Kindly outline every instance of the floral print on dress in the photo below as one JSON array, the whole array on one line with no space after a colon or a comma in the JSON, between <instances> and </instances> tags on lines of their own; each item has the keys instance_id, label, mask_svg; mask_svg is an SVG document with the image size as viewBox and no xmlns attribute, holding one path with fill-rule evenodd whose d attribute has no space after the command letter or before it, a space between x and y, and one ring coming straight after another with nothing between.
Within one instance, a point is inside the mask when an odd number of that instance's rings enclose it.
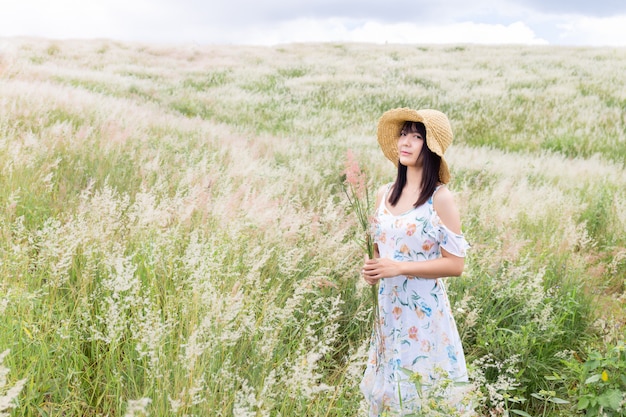
<instances>
[{"instance_id":1,"label":"floral print on dress","mask_svg":"<svg viewBox=\"0 0 626 417\"><path fill-rule=\"evenodd\" d=\"M376 339L372 338L368 364L361 383L361 389L370 405L370 417L379 416L386 412L399 413L408 412L407 405L414 404L417 392L414 384L410 382L406 371L419 373L422 381L432 381L439 377L442 371L453 381L467 381L467 370L461 342L442 280L403 276L381 279L378 298L381 330L380 345L376 345ZM464 237L451 231L442 223L434 209L432 196L427 202L420 206L397 216L390 213L386 206L388 188L372 223L372 233L378 248L380 256L401 261L419 261L440 258L442 248L454 255L464 257L469 246Z\"/></svg>"}]
</instances>

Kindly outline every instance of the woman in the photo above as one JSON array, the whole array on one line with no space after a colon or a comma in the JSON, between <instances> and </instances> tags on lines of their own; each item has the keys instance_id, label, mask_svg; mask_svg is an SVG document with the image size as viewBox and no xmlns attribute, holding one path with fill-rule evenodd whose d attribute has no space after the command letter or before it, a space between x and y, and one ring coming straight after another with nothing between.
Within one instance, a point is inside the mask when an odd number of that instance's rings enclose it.
<instances>
[{"instance_id":1,"label":"woman","mask_svg":"<svg viewBox=\"0 0 626 417\"><path fill-rule=\"evenodd\" d=\"M436 110L416 110L401 108L385 112L378 123L378 141L385 156L397 166L396 182L381 187L377 193L376 212L371 226L376 248L374 259L366 260L362 270L363 279L370 285L379 284L379 326L374 333L368 365L360 387L370 404L370 416L378 416L385 412L401 414L419 410L429 388L445 379L457 382L468 381L464 355L460 339L441 277L458 276L463 272L465 251L469 247L461 232L460 216L450 191L446 186L450 178L448 166L443 156L446 149L452 142L452 132L447 116Z\"/></svg>"}]
</instances>

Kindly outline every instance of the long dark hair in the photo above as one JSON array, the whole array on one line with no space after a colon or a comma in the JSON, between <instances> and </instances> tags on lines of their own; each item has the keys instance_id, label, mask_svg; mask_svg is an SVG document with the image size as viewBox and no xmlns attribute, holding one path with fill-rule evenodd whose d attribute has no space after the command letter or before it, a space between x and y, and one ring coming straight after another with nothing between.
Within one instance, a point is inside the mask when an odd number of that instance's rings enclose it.
<instances>
[{"instance_id":1,"label":"long dark hair","mask_svg":"<svg viewBox=\"0 0 626 417\"><path fill-rule=\"evenodd\" d=\"M427 202L434 192L439 182L439 172L441 161L441 157L431 151L426 144L426 130L424 124L420 122L413 122L409 121L404 123L402 128L402 132L409 133L420 133L424 140L418 160L421 158L423 169L419 199L414 204L415 208ZM407 181L406 172L407 174L407 167L398 162L397 167L397 175L389 201L392 206L395 206L398 202L403 189Z\"/></svg>"}]
</instances>

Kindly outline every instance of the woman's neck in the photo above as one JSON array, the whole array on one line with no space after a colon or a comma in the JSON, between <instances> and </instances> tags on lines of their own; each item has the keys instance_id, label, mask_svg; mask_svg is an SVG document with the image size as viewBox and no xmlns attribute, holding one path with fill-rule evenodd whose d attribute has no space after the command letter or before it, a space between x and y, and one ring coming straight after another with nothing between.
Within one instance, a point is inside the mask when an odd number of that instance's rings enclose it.
<instances>
[{"instance_id":1,"label":"woman's neck","mask_svg":"<svg viewBox=\"0 0 626 417\"><path fill-rule=\"evenodd\" d=\"M410 190L421 190L422 180L422 169L414 167L407 167L406 178L407 181L405 187Z\"/></svg>"}]
</instances>

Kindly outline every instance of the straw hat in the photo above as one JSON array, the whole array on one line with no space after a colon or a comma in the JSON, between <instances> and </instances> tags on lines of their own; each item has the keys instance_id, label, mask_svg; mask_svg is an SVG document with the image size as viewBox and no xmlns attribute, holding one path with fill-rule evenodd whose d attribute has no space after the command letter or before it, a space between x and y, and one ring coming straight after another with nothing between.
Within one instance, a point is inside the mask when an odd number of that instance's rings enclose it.
<instances>
[{"instance_id":1,"label":"straw hat","mask_svg":"<svg viewBox=\"0 0 626 417\"><path fill-rule=\"evenodd\" d=\"M442 158L439 173L439 180L443 183L448 183L450 179L450 174L448 166L444 158L444 153L447 147L452 143L453 137L452 130L448 119L446 115L439 111L431 109L415 110L408 108L398 108L387 111L379 119L377 135L379 144L385 156L397 166L399 159L397 145L397 141L400 135L403 124L407 121L420 122L424 124L426 129L426 143L428 148Z\"/></svg>"}]
</instances>

